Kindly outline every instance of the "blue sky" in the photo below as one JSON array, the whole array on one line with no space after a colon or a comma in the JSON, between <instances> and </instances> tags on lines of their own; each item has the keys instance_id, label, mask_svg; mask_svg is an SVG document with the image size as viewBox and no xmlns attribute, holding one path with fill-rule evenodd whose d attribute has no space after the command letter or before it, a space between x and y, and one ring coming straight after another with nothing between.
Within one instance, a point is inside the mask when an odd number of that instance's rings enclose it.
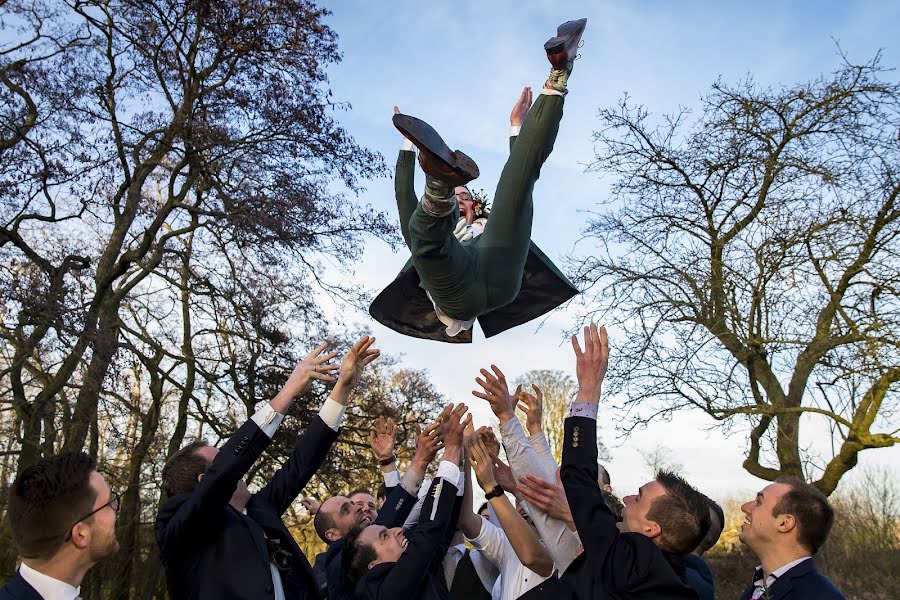
<instances>
[{"instance_id":1,"label":"blue sky","mask_svg":"<svg viewBox=\"0 0 900 600\"><path fill-rule=\"evenodd\" d=\"M900 2L790 2L604 1L582 2L435 2L346 0L332 4L328 23L339 35L343 62L329 71L335 101L348 101L353 108L338 117L360 144L379 150L392 167L401 139L390 123L393 104L432 123L450 144L475 158L483 173L474 185L492 192L507 154L508 115L523 86L541 87L549 68L541 46L561 21L588 17L581 57L575 67L556 146L535 189L534 240L558 263L575 248L586 214L607 198L608 183L583 168L593 155L591 138L599 108L614 105L624 93L656 114L699 105L699 98L718 77L732 83L751 75L764 85L788 85L834 71L839 66L836 39L852 61L865 62L881 48L884 66L900 66ZM487 422L491 416L486 404L470 395L478 368L495 362L512 377L532 368L560 368L575 375L570 347L560 332L575 323L575 310L555 312L538 330L536 322L485 341L478 331L475 343L466 348L416 340L391 332L360 313L349 317L372 328L385 352L404 354L408 366L428 369L436 385L454 401L467 401L480 422ZM671 448L692 482L716 497L757 490L765 484L742 471L744 443L706 430L712 421L700 414L682 414L669 423L654 424L617 446L612 420L601 418L603 435L613 450L609 468L619 494L632 493L648 476L637 450L661 443ZM355 278L371 290L380 290L392 280L408 257L405 247L395 252L379 241L370 241ZM391 180L371 181L361 198L378 208L396 215ZM900 474L900 448L864 452L861 465L887 465ZM616 331L610 331L614 358Z\"/></svg>"}]
</instances>

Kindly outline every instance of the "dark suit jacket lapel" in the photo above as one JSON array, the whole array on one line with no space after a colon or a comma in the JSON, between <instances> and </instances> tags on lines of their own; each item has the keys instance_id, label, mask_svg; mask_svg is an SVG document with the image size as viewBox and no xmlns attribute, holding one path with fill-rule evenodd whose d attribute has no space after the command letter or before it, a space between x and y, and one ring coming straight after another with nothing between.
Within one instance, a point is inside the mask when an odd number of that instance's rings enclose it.
<instances>
[{"instance_id":1,"label":"dark suit jacket lapel","mask_svg":"<svg viewBox=\"0 0 900 600\"><path fill-rule=\"evenodd\" d=\"M780 600L792 597L795 589L795 579L802 578L816 571L814 560L810 557L777 578L770 588L770 596L771 600Z\"/></svg>"}]
</instances>

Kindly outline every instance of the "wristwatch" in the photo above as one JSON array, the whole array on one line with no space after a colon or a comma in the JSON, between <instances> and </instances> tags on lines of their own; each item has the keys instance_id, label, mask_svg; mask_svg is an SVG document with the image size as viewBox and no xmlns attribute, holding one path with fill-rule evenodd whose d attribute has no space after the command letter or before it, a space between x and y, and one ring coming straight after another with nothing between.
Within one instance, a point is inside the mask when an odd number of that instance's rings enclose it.
<instances>
[{"instance_id":1,"label":"wristwatch","mask_svg":"<svg viewBox=\"0 0 900 600\"><path fill-rule=\"evenodd\" d=\"M382 466L387 466L397 461L395 453L394 455L393 453L390 458L384 459L379 460L379 464Z\"/></svg>"},{"instance_id":2,"label":"wristwatch","mask_svg":"<svg viewBox=\"0 0 900 600\"><path fill-rule=\"evenodd\" d=\"M499 497L504 495L504 490L499 484L489 491L485 493L485 499L488 500Z\"/></svg>"}]
</instances>

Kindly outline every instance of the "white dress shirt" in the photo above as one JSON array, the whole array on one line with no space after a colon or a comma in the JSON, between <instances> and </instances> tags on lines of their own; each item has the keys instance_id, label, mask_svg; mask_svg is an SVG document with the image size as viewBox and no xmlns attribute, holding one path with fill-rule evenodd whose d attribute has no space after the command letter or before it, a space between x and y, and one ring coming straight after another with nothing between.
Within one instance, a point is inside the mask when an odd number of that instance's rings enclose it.
<instances>
[{"instance_id":1,"label":"white dress shirt","mask_svg":"<svg viewBox=\"0 0 900 600\"><path fill-rule=\"evenodd\" d=\"M23 562L20 567L19 572L20 576L45 600L75 600L80 598L80 587L75 587L63 581L55 579L32 568Z\"/></svg>"},{"instance_id":2,"label":"white dress shirt","mask_svg":"<svg viewBox=\"0 0 900 600\"><path fill-rule=\"evenodd\" d=\"M778 578L783 575L795 566L811 558L811 556L806 556L786 564L775 570L764 580L761 578L754 581L754 589L750 599L756 600L762 597L767 589L771 587ZM760 564L757 568L758 573L762 574L762 568Z\"/></svg>"},{"instance_id":3,"label":"white dress shirt","mask_svg":"<svg viewBox=\"0 0 900 600\"><path fill-rule=\"evenodd\" d=\"M251 418L268 437L272 438L285 417L273 409L267 401L257 410ZM328 397L319 411L319 415L326 425L335 431L338 431L346 413L346 406ZM286 600L283 585L278 568L274 563L270 562L269 564L272 577L275 600ZM69 600L73 599L65 596L64 600ZM247 514L245 509L242 514Z\"/></svg>"},{"instance_id":4,"label":"white dress shirt","mask_svg":"<svg viewBox=\"0 0 900 600\"><path fill-rule=\"evenodd\" d=\"M514 600L547 579L529 569L520 562L505 533L500 529L482 517L482 525L479 534L474 538L469 540L472 544L478 550L499 569L500 574L495 583L492 592L492 600Z\"/></svg>"}]
</instances>

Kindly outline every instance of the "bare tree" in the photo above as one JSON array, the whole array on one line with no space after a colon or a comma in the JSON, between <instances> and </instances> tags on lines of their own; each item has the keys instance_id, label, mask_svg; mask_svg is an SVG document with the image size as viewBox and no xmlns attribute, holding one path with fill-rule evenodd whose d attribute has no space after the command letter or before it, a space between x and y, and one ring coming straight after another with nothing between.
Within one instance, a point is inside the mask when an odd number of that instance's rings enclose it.
<instances>
[{"instance_id":1,"label":"bare tree","mask_svg":"<svg viewBox=\"0 0 900 600\"><path fill-rule=\"evenodd\" d=\"M616 109L601 110L594 170L614 176L612 203L608 211L593 216L585 232L590 248L572 259L575 276L586 290L590 313L599 313L621 333L611 370L612 391L625 395L626 428L685 409L701 409L725 427L748 427L745 470L768 481L784 474L805 476L826 493L832 492L863 450L893 446L899 439L895 415L900 377L900 242L900 139L900 87L885 79L878 57L863 66L845 62L835 74L790 87L763 88L752 80L733 86L717 81L694 116L687 109L658 120L626 99ZM831 427L835 448L815 446L800 431L815 425Z\"/></svg>"}]
</instances>

